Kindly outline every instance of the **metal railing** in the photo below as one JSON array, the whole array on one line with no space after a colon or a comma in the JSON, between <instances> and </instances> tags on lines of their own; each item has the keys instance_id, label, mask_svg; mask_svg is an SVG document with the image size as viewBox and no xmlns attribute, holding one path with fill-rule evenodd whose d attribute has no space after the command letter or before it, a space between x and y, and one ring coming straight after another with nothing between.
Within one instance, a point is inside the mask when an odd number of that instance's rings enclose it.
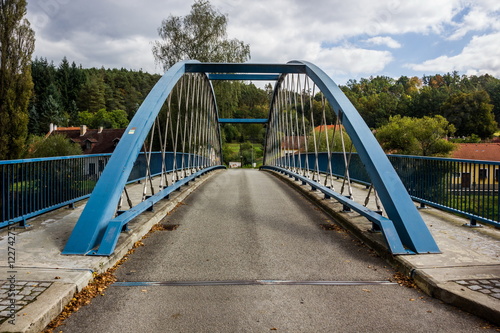
<instances>
[{"instance_id":1,"label":"metal railing","mask_svg":"<svg viewBox=\"0 0 500 333\"><path fill-rule=\"evenodd\" d=\"M0 161L0 188L2 195L0 202L0 228L13 223L18 223L22 226L26 226L26 220L49 211L66 206L70 206L79 201L88 198L110 158L111 154L71 156ZM202 157L192 158L189 154L175 153L176 159L174 164L174 153L166 153L165 164L165 171L180 170L181 166L186 166L194 167L193 162L197 164L203 163ZM131 183L145 178L147 163L145 155L141 153L138 157L128 180ZM152 176L162 173L162 153L152 153L150 163Z\"/></svg>"},{"instance_id":2,"label":"metal railing","mask_svg":"<svg viewBox=\"0 0 500 333\"><path fill-rule=\"evenodd\" d=\"M500 162L467 160L443 158L395 155L387 155L413 200L421 203L422 207L426 205L468 217L471 221L471 225L475 225L476 221L500 227L500 199L499 192L500 170ZM349 173L351 180L365 185L370 185L371 181L358 155L354 153L350 156ZM289 163L298 168L304 168L309 164L311 171L315 165L315 153L294 155L295 159L291 159ZM345 166L343 153L332 153L331 159L332 171L334 175L340 178L345 176ZM318 153L318 160L319 172L328 173L328 153ZM309 159L307 164L305 159Z\"/></svg>"},{"instance_id":3,"label":"metal railing","mask_svg":"<svg viewBox=\"0 0 500 333\"><path fill-rule=\"evenodd\" d=\"M89 196L112 154L74 156L5 161L0 161L0 187L2 195L0 202L0 227L4 227L11 223L25 224L27 219L54 209L70 205ZM500 227L500 198L499 194L500 162L479 161L413 156L387 155L396 170L412 199L420 203L463 215L471 219L472 225L476 221ZM349 172L351 180L367 185L371 182L357 154L353 153L350 159ZM137 160L129 178L129 183L145 178L146 158L141 154ZM333 174L339 178L345 175L344 158L343 153L333 153L331 159ZM294 166L305 169L307 157L309 166L314 166L315 154L302 155L295 155ZM160 153L152 153L151 166L153 176L161 173L162 158ZM328 153L318 153L319 172L328 172ZM188 165L189 155L177 153L176 166ZM166 170L170 172L174 167L173 153L167 153Z\"/></svg>"}]
</instances>

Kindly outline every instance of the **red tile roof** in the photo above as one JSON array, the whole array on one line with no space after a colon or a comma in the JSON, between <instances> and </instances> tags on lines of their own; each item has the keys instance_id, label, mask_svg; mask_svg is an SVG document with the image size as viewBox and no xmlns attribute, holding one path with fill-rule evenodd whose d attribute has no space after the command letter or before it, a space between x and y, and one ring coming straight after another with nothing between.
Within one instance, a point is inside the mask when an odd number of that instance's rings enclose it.
<instances>
[{"instance_id":1,"label":"red tile roof","mask_svg":"<svg viewBox=\"0 0 500 333\"><path fill-rule=\"evenodd\" d=\"M340 127L343 125L326 125L326 129L329 131L332 130L333 132L334 128L336 130L340 130ZM325 125L321 125L314 128L315 131L325 131Z\"/></svg>"},{"instance_id":2,"label":"red tile roof","mask_svg":"<svg viewBox=\"0 0 500 333\"><path fill-rule=\"evenodd\" d=\"M500 161L500 143L461 143L463 144L458 144L458 148L452 154L452 158L462 159L479 160L496 161Z\"/></svg>"}]
</instances>

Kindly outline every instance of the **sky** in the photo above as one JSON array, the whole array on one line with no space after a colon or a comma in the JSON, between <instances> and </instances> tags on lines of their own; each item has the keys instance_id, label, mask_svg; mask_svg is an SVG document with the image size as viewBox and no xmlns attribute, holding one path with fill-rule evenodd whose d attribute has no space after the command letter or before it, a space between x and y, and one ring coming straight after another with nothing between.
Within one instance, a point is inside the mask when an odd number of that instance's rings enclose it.
<instances>
[{"instance_id":1,"label":"sky","mask_svg":"<svg viewBox=\"0 0 500 333\"><path fill-rule=\"evenodd\" d=\"M306 60L320 67L338 84L344 84L349 80L381 75L397 78L403 75L419 77L456 71L460 74L473 75L490 74L500 79L500 1L496 0L348 0L210 0L211 4L221 13L228 16L227 36L250 45L251 63L285 63L292 60ZM193 2L186 0L28 0L28 18L36 35L35 56L46 58L58 66L63 57L84 67L123 68L163 74L162 67L155 62L151 49L154 41L159 40L158 31L162 21L170 16L184 16L189 14Z\"/></svg>"}]
</instances>

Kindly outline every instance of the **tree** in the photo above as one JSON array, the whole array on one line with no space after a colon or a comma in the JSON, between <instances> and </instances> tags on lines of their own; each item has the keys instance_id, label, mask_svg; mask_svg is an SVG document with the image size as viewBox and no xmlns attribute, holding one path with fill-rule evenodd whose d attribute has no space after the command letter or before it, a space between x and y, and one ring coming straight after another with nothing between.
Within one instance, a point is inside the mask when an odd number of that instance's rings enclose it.
<instances>
[{"instance_id":1,"label":"tree","mask_svg":"<svg viewBox=\"0 0 500 333\"><path fill-rule=\"evenodd\" d=\"M78 144L70 142L64 134L53 134L46 138L42 136L36 136L32 138L32 143L30 144L29 155L30 158L47 157L61 156L80 155L82 154L82 149Z\"/></svg>"},{"instance_id":2,"label":"tree","mask_svg":"<svg viewBox=\"0 0 500 333\"><path fill-rule=\"evenodd\" d=\"M56 93L57 90L56 85L56 69L53 64L48 62L46 58L35 58L31 64L31 74L34 87L33 91L33 95L30 102L29 124L28 125L29 133L35 135L41 135L48 132L49 128L48 125L51 121L46 122L43 114L45 110L44 106L48 105L46 101L50 95Z\"/></svg>"},{"instance_id":3,"label":"tree","mask_svg":"<svg viewBox=\"0 0 500 333\"><path fill-rule=\"evenodd\" d=\"M88 126L95 129L101 126L104 128L126 128L129 122L126 111L120 110L107 111L104 109L102 109L97 112L93 113L86 111L80 112L78 115L78 120L80 124Z\"/></svg>"},{"instance_id":4,"label":"tree","mask_svg":"<svg viewBox=\"0 0 500 333\"><path fill-rule=\"evenodd\" d=\"M68 114L69 118L73 120L77 118L78 109L76 104L81 87L85 82L86 79L82 69L77 67L74 61L70 67L68 60L64 57L59 66L56 73L57 84L60 94L61 103L63 111ZM73 125L79 125L78 123Z\"/></svg>"},{"instance_id":5,"label":"tree","mask_svg":"<svg viewBox=\"0 0 500 333\"><path fill-rule=\"evenodd\" d=\"M455 148L454 144L444 139L455 131L454 126L449 124L445 118L439 115L432 117L414 118L397 115L390 118L389 123L379 128L376 132L376 136L383 149L389 153L395 153L407 155L432 156L446 156Z\"/></svg>"},{"instance_id":6,"label":"tree","mask_svg":"<svg viewBox=\"0 0 500 333\"><path fill-rule=\"evenodd\" d=\"M452 95L445 101L441 107L441 114L447 118L450 123L455 124L457 136L468 136L475 134L483 139L490 138L496 131L498 125L494 118L493 110L493 106L490 102L490 98L487 92L482 90L469 93L462 92Z\"/></svg>"},{"instance_id":7,"label":"tree","mask_svg":"<svg viewBox=\"0 0 500 333\"><path fill-rule=\"evenodd\" d=\"M28 111L29 101L32 94L33 85L30 68L30 64L35 42L34 33L28 20L24 18L27 4L25 0L0 0L0 127L0 160L19 158L24 148L28 127Z\"/></svg>"},{"instance_id":8,"label":"tree","mask_svg":"<svg viewBox=\"0 0 500 333\"><path fill-rule=\"evenodd\" d=\"M210 4L209 0L196 0L191 8L191 12L186 17L172 16L162 21L162 24L158 30L159 35L163 41L155 41L152 49L155 59L166 70L179 61L189 59L194 59L204 62L244 62L250 58L250 49L249 45L236 39L228 40L226 32L227 21L227 16L222 14Z\"/></svg>"},{"instance_id":9,"label":"tree","mask_svg":"<svg viewBox=\"0 0 500 333\"><path fill-rule=\"evenodd\" d=\"M86 82L81 86L81 90L79 95L78 108L80 110L87 110L91 112L96 112L101 109L105 108L105 83L103 77L98 73L91 72L87 78Z\"/></svg>"},{"instance_id":10,"label":"tree","mask_svg":"<svg viewBox=\"0 0 500 333\"><path fill-rule=\"evenodd\" d=\"M324 127L320 127L320 130L315 130L309 135L307 139L308 145L308 152L314 152L316 148L318 152L327 152L329 148L330 152L343 152L344 147L348 153L350 151L354 152L356 151L354 147L351 143L352 142L349 136L345 130L342 131L342 137L340 129L335 130L333 129L327 129L326 131Z\"/></svg>"}]
</instances>

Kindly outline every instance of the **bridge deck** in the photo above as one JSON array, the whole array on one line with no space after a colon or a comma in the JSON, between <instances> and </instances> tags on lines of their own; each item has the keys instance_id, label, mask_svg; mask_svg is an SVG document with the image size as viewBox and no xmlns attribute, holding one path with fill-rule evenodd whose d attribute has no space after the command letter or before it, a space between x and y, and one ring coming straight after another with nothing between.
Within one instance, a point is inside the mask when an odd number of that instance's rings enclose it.
<instances>
[{"instance_id":1,"label":"bridge deck","mask_svg":"<svg viewBox=\"0 0 500 333\"><path fill-rule=\"evenodd\" d=\"M111 286L105 296L96 298L91 306L83 308L68 321L65 330L83 332L87 326L89 331L265 331L273 329L285 331L345 331L390 330L395 327L403 327L407 330L422 331L423 320L437 330L468 331L480 330L480 320L455 312L414 290L392 285L307 285L319 280L333 283L387 281L394 273L387 264L344 232L323 226L331 224L331 219L281 181L266 172L239 169L218 172L186 199L178 197L183 203L162 222L180 225L175 231L159 231L144 240L145 246L139 248L117 272L119 281L126 282L128 286ZM148 213L130 226L131 231L120 239L115 258L62 256L60 252L81 210L81 206L74 210L62 209L32 220L33 229L20 232L17 237L16 276L18 281L46 282L51 284L32 305L49 301L50 290L66 290L70 297L75 285L84 286L91 277L91 271L103 270L124 253L121 244L145 230L141 225L156 214ZM499 273L498 257L500 253L494 230L486 229L491 235L455 226L442 215L434 215L434 209L422 213L444 253L405 257L413 267L433 276L438 283L451 283L458 286L453 279L492 278ZM173 282L189 284L193 281L205 281L206 286L167 286ZM487 297L498 310L499 299L469 290L479 297ZM28 320L36 317L28 304L23 310ZM142 192L142 185L134 185L136 194ZM363 187L355 187L356 195L362 195ZM457 260L461 260L462 271L456 270ZM0 243L7 249L7 236ZM282 286L287 282L294 282L299 285ZM8 274L4 266L2 280ZM7 262L3 251L1 261Z\"/></svg>"}]
</instances>

